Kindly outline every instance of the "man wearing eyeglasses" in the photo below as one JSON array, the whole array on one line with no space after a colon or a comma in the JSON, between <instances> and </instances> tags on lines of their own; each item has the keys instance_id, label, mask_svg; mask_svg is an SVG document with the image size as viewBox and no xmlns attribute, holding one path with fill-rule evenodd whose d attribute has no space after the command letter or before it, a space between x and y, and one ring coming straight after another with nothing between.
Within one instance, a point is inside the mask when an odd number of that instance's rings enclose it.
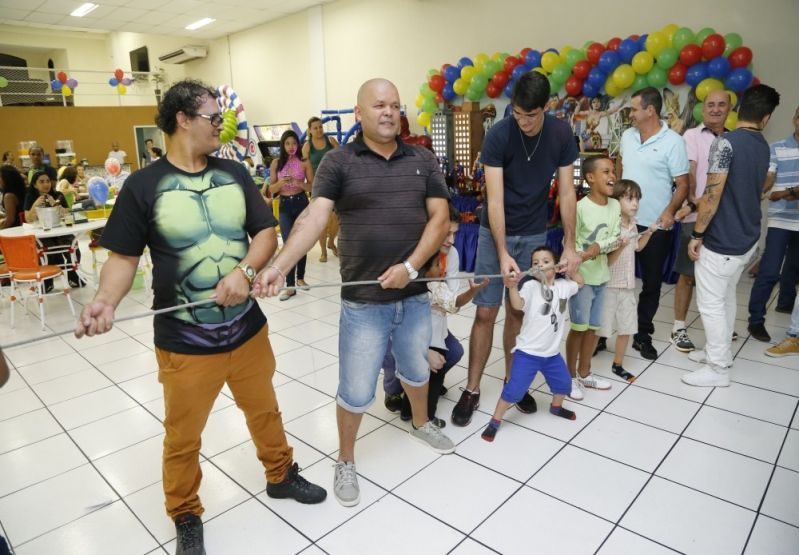
<instances>
[{"instance_id":1,"label":"man wearing eyeglasses","mask_svg":"<svg viewBox=\"0 0 799 555\"><path fill-rule=\"evenodd\" d=\"M564 232L564 251L560 259L566 263L568 275L573 275L581 260L574 249L574 237L576 196L573 183L573 164L580 154L568 123L544 113L550 97L550 83L541 73L531 72L522 76L515 84L512 95L512 117L500 121L488 132L483 145L481 160L485 167L487 197L481 216L475 271L476 275L506 274L528 270L534 249L546 244L547 210L548 194L553 177L558 178L560 211ZM479 406L480 382L492 345L494 325L503 297L503 281L495 278L475 296L476 314L470 337L469 367L467 385L452 413L452 423L461 426L468 426L474 411ZM521 328L522 313L513 309L505 296L506 313L503 331L506 377L509 377L512 357L510 351ZM516 407L523 412L530 413L537 409L535 401L527 392Z\"/></svg>"},{"instance_id":2,"label":"man wearing eyeglasses","mask_svg":"<svg viewBox=\"0 0 799 555\"><path fill-rule=\"evenodd\" d=\"M203 507L198 492L202 476L199 461L201 435L215 400L225 383L243 412L260 461L266 469L267 496L294 499L302 503L319 503L325 499L326 491L301 477L286 438L272 380L276 366L264 314L248 294L257 271L263 267L276 250L275 220L244 167L240 163L208 156L219 148L222 119L214 90L196 81L181 81L167 91L159 108L156 124L171 138L169 154L130 176L128 185L121 192L100 242L111 254L102 271L99 288L93 301L84 308L76 329L76 336L101 334L111 329L116 308L131 286L144 247L151 249L155 310L213 298L213 302L154 316L154 341L165 402L163 472L167 514L175 520L178 554L204 554L202 520Z\"/></svg>"}]
</instances>

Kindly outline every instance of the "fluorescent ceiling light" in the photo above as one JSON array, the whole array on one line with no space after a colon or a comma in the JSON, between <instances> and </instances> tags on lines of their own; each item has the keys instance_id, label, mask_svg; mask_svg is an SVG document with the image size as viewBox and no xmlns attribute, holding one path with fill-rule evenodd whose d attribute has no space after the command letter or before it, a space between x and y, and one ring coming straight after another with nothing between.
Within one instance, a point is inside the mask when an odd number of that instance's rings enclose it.
<instances>
[{"instance_id":1,"label":"fluorescent ceiling light","mask_svg":"<svg viewBox=\"0 0 799 555\"><path fill-rule=\"evenodd\" d=\"M215 19L209 18L205 18L201 19L190 24L185 27L185 29L190 30L195 30L199 28L203 27L215 21Z\"/></svg>"},{"instance_id":2,"label":"fluorescent ceiling light","mask_svg":"<svg viewBox=\"0 0 799 555\"><path fill-rule=\"evenodd\" d=\"M82 17L86 15L94 10L100 5L88 2L83 4L69 14L72 16L77 17Z\"/></svg>"}]
</instances>

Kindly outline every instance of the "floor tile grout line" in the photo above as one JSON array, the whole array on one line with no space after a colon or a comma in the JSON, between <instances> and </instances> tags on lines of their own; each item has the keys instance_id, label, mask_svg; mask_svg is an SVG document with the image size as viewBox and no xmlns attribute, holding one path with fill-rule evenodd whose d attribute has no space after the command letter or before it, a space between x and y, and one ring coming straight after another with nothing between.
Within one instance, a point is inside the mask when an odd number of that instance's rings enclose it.
<instances>
[{"instance_id":1,"label":"floor tile grout line","mask_svg":"<svg viewBox=\"0 0 799 555\"><path fill-rule=\"evenodd\" d=\"M757 508L757 515L747 536L742 553L744 553L754 531L755 526L760 515L762 509L771 487L775 475L777 470L777 465L790 433L790 429L788 429L784 436L778 452L770 475L759 504ZM795 418L799 409L799 408L795 407L793 417Z\"/></svg>"}]
</instances>

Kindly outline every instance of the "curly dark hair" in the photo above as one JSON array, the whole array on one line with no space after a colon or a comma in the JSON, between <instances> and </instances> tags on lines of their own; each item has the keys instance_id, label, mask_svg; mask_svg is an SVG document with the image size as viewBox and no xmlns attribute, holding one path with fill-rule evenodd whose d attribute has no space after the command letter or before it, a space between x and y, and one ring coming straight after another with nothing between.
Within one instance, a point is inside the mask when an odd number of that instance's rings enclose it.
<instances>
[{"instance_id":1,"label":"curly dark hair","mask_svg":"<svg viewBox=\"0 0 799 555\"><path fill-rule=\"evenodd\" d=\"M159 107L155 122L158 127L169 136L173 135L177 128L177 121L176 116L178 112L182 112L189 117L196 117L200 106L205 101L204 97L218 98L218 94L215 90L200 81L187 79L175 83L165 94Z\"/></svg>"}]
</instances>

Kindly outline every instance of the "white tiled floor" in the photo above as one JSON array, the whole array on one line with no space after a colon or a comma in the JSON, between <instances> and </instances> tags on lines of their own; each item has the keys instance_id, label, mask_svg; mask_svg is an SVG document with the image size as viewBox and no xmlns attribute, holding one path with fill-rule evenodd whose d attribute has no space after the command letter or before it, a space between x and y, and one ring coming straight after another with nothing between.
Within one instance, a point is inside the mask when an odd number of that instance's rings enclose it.
<instances>
[{"instance_id":1,"label":"white tiled floor","mask_svg":"<svg viewBox=\"0 0 799 555\"><path fill-rule=\"evenodd\" d=\"M481 408L467 428L445 428L458 445L456 455L438 456L407 437L408 425L384 408L382 390L362 422L357 447L362 500L355 508L342 508L332 497L332 467L338 447L334 403L338 368L338 291L334 288L313 289L284 302L264 301L278 368L274 381L290 441L305 476L329 489L328 501L314 507L266 497L264 479L240 411L225 388L216 403L203 436L202 455L205 534L208 553L343 554L407 553L468 555L493 553L644 554L674 553L771 555L799 553L799 356L773 360L762 355L765 345L747 337L744 311L738 313L736 355L731 388L711 390L688 388L679 377L697 366L667 344L673 301L673 286L664 286L655 339L661 355L657 362L646 361L630 350L625 366L640 378L631 386L609 373L610 352L597 355L593 370L614 380L611 392L589 391L582 403L566 402L578 414L575 422L554 418L544 410L530 416L511 410L494 444L485 443L479 436L492 411L502 385L501 325L497 329L482 388ZM173 553L175 529L164 514L160 464L163 406L152 344L151 317L122 323L109 335L89 340L64 336L7 351L13 378L0 392L0 528L18 554ZM19 317L16 331L7 329L8 301L1 301L0 327L5 343L41 336L34 313ZM447 419L466 377L466 359L447 376L448 395L440 401L439 416ZM312 250L307 273L309 284L338 281L337 258L323 265ZM67 327L67 308L62 299L50 298L45 305L52 328ZM449 326L467 347L474 307L466 307ZM121 313L134 314L147 310L149 297L137 290L126 299ZM768 313L768 328L777 339L788 327L788 315ZM699 344L705 336L694 305L690 314L692 338ZM549 390L539 378L534 395L541 410L549 404ZM738 289L739 303L745 304L752 281L745 277ZM76 303L86 303L92 291L75 291Z\"/></svg>"}]
</instances>

